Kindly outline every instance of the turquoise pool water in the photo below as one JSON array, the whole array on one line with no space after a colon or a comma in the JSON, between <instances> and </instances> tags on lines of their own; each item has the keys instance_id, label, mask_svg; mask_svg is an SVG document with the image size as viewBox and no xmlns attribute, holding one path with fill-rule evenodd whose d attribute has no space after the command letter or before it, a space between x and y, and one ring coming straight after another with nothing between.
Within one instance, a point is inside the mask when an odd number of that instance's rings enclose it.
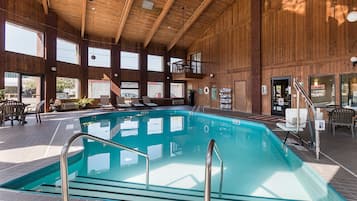
<instances>
[{"instance_id":1,"label":"turquoise pool water","mask_svg":"<svg viewBox=\"0 0 357 201\"><path fill-rule=\"evenodd\" d=\"M210 139L215 139L221 153L224 163L223 192L227 194L235 194L292 200L344 200L339 194L316 174L290 150L282 145L281 141L264 125L247 121L186 111L164 110L166 111L120 112L80 118L82 131L132 147L148 154L150 158L150 185L195 190L203 190L204 180L204 168L207 145ZM114 148L89 140L83 140L84 150L78 155L71 159L69 178L73 180L84 178L98 178L108 181L123 181L129 183L145 183L145 159L130 152ZM44 189L43 184L60 185L58 163L39 171L3 185L12 188L40 192ZM212 191L218 192L220 175L218 158L214 158L212 172Z\"/></svg>"}]
</instances>

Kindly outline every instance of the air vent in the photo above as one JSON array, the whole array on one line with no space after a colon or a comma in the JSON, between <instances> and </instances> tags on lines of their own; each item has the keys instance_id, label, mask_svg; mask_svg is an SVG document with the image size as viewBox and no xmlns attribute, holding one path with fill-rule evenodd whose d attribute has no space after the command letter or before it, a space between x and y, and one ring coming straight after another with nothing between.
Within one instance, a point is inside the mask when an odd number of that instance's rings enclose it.
<instances>
[{"instance_id":1,"label":"air vent","mask_svg":"<svg viewBox=\"0 0 357 201\"><path fill-rule=\"evenodd\" d=\"M152 1L148 0L143 0L142 7L143 8L148 10L152 10L154 6L154 3Z\"/></svg>"}]
</instances>

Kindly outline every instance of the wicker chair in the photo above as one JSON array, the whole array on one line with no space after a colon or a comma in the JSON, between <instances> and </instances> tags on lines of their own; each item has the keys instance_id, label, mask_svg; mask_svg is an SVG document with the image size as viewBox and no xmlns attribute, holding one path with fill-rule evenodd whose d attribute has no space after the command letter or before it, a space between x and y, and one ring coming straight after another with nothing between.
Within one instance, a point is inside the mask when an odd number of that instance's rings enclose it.
<instances>
[{"instance_id":1,"label":"wicker chair","mask_svg":"<svg viewBox=\"0 0 357 201\"><path fill-rule=\"evenodd\" d=\"M354 137L354 121L355 111L351 109L343 108L335 108L331 113L331 124L333 132L334 137L335 135L335 127L338 126L346 126L351 128L352 137Z\"/></svg>"},{"instance_id":2,"label":"wicker chair","mask_svg":"<svg viewBox=\"0 0 357 201\"><path fill-rule=\"evenodd\" d=\"M8 120L11 121L11 125L13 126L13 121L16 120L20 122L23 125L25 121L25 111L24 113L25 106L23 103L15 101L8 101L4 103L3 103L1 107L2 121L1 123Z\"/></svg>"}]
</instances>

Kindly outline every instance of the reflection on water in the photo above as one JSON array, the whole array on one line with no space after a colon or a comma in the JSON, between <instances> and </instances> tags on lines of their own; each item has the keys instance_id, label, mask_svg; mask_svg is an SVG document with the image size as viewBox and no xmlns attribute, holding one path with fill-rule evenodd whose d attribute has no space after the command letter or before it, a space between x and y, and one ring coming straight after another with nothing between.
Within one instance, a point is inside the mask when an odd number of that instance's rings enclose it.
<instances>
[{"instance_id":1,"label":"reflection on water","mask_svg":"<svg viewBox=\"0 0 357 201\"><path fill-rule=\"evenodd\" d=\"M224 173L223 192L232 193L309 200L310 196L294 173L295 166L288 163L279 145L271 140L271 133L261 126L244 125L231 120L221 120L217 118L209 118L198 115L157 112L126 116L118 114L104 115L82 121L82 131L111 140L139 150L148 154L150 158L150 184L160 185L183 188L203 189L205 157L209 140L213 138L219 147L224 161ZM97 177L134 182L145 183L145 158L124 150L120 150L91 141L84 141L85 148L84 155L88 161L82 170L78 171L80 175L85 176L89 174L93 177ZM212 191L218 191L219 178L219 161L214 157L213 164ZM284 182L287 177L290 182Z\"/></svg>"}]
</instances>

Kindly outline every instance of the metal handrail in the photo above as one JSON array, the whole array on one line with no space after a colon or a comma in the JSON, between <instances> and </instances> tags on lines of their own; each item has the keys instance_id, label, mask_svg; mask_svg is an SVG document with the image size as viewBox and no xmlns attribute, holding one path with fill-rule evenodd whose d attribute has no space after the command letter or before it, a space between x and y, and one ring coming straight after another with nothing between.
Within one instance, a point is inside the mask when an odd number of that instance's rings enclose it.
<instances>
[{"instance_id":1,"label":"metal handrail","mask_svg":"<svg viewBox=\"0 0 357 201\"><path fill-rule=\"evenodd\" d=\"M216 144L214 139L211 139L208 146L206 157L205 176L205 186L204 197L204 201L210 201L211 193L211 175L212 159L212 155L213 149L215 153L220 162L220 180L219 193L223 192L222 191L223 173L223 161L220 154L219 150Z\"/></svg>"},{"instance_id":2,"label":"metal handrail","mask_svg":"<svg viewBox=\"0 0 357 201\"><path fill-rule=\"evenodd\" d=\"M61 152L60 159L60 167L62 186L62 191L63 201L69 201L68 184L68 164L67 158L69 149L75 140L79 139L80 138L85 138L89 139L118 148L126 150L137 154L146 158L146 187L148 187L149 183L149 159L148 155L144 153L126 146L122 145L118 143L103 139L86 133L78 133L74 135L64 144L64 145Z\"/></svg>"}]
</instances>

